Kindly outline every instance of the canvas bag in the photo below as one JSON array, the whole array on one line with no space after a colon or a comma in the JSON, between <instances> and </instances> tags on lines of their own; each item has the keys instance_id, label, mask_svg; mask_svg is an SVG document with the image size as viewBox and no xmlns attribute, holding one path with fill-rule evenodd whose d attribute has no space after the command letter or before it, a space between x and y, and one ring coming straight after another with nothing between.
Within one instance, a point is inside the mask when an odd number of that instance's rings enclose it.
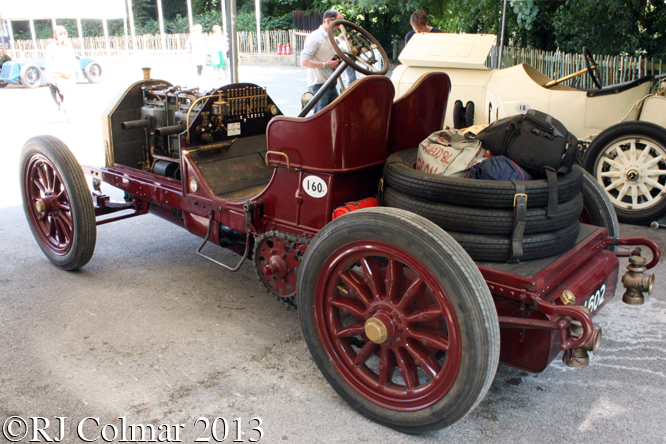
<instances>
[{"instance_id":1,"label":"canvas bag","mask_svg":"<svg viewBox=\"0 0 666 444\"><path fill-rule=\"evenodd\" d=\"M456 130L442 130L433 133L419 144L416 170L439 175L458 175L467 170L473 165L492 155L490 152L481 146L481 142Z\"/></svg>"}]
</instances>

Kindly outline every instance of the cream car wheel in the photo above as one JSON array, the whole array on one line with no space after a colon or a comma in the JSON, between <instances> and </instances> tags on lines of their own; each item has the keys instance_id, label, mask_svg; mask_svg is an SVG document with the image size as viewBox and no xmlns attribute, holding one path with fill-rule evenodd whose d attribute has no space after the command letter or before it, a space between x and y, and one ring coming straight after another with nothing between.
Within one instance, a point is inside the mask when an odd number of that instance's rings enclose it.
<instances>
[{"instance_id":1,"label":"cream car wheel","mask_svg":"<svg viewBox=\"0 0 666 444\"><path fill-rule=\"evenodd\" d=\"M638 223L650 222L666 211L666 130L656 125L643 122L631 122L613 126L598 136L590 146L583 162L586 167L607 192L617 212L620 221Z\"/></svg>"}]
</instances>

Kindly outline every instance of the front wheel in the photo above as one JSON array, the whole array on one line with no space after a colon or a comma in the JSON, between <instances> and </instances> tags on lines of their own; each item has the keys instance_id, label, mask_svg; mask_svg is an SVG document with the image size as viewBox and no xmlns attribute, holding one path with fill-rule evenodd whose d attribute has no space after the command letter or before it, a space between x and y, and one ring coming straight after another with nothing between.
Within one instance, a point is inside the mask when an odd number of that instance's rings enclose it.
<instances>
[{"instance_id":1,"label":"front wheel","mask_svg":"<svg viewBox=\"0 0 666 444\"><path fill-rule=\"evenodd\" d=\"M609 195L620 222L640 224L653 222L666 212L666 129L650 122L633 121L620 123L607 128L594 139L586 151L582 162L583 166L604 188Z\"/></svg>"},{"instance_id":2,"label":"front wheel","mask_svg":"<svg viewBox=\"0 0 666 444\"><path fill-rule=\"evenodd\" d=\"M493 381L499 358L499 329L497 315L488 287L473 261L451 237L431 222L412 213L392 208L379 207L355 211L334 220L321 230L307 249L302 263L298 295L299 315L304 335L313 358L326 379L341 397L360 413L381 424L406 433L423 433L445 427L461 419L481 401Z\"/></svg>"},{"instance_id":3,"label":"front wheel","mask_svg":"<svg viewBox=\"0 0 666 444\"><path fill-rule=\"evenodd\" d=\"M87 64L84 70L85 76L90 83L99 83L102 79L102 68L100 64L96 62L92 62Z\"/></svg>"},{"instance_id":4,"label":"front wheel","mask_svg":"<svg viewBox=\"0 0 666 444\"><path fill-rule=\"evenodd\" d=\"M19 79L21 84L26 87L31 88L35 88L40 86L42 78L42 71L37 65L33 64L29 64L22 67Z\"/></svg>"},{"instance_id":5,"label":"front wheel","mask_svg":"<svg viewBox=\"0 0 666 444\"><path fill-rule=\"evenodd\" d=\"M96 244L96 224L94 208L82 170L75 157L62 141L49 135L30 138L24 146L21 154L20 169L21 192L24 210L30 228L39 246L50 261L58 267L70 271L83 267L91 258Z\"/></svg>"}]
</instances>

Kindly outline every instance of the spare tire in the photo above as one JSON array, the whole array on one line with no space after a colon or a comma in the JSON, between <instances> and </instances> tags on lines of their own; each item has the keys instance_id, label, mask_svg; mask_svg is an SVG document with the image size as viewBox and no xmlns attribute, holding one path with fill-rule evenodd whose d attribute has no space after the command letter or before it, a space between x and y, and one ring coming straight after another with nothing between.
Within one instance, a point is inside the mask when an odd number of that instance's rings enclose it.
<instances>
[{"instance_id":1,"label":"spare tire","mask_svg":"<svg viewBox=\"0 0 666 444\"><path fill-rule=\"evenodd\" d=\"M414 168L417 157L417 148L396 152L387 159L384 170L384 178L387 184L399 191L408 195L431 201L454 204L464 203L467 207L488 208L513 208L515 185L510 181L500 181L469 179L451 176L444 176L418 171ZM575 164L570 174L559 177L557 182L559 203L567 202L582 192L583 180L582 169ZM548 185L546 179L541 179L522 182L528 195L527 208L544 207L548 204Z\"/></svg>"},{"instance_id":2,"label":"spare tire","mask_svg":"<svg viewBox=\"0 0 666 444\"><path fill-rule=\"evenodd\" d=\"M384 193L384 202L386 206L404 209L422 216L430 220L445 230L454 230L460 232L482 234L493 233L497 235L511 235L514 227L514 209L499 209L477 208L434 202L421 199L403 194L391 187L386 187ZM570 225L579 220L583 206L583 195L579 194L569 201L559 205L556 214L548 218L546 208L531 208L527 210L524 233L530 234L554 231Z\"/></svg>"},{"instance_id":3,"label":"spare tire","mask_svg":"<svg viewBox=\"0 0 666 444\"><path fill-rule=\"evenodd\" d=\"M523 261L534 260L560 254L573 248L578 235L580 225L577 221L569 226L553 232L528 235L523 237L522 246L524 255L519 259ZM499 262L505 262L511 259L511 236L496 236L464 233L447 231L463 248L474 261Z\"/></svg>"}]
</instances>

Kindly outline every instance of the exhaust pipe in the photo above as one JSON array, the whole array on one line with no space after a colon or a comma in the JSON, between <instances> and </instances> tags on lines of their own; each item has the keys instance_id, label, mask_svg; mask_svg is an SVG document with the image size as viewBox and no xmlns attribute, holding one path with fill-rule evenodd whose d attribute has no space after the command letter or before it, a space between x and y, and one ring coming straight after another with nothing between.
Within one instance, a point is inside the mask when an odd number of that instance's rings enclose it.
<instances>
[{"instance_id":1,"label":"exhaust pipe","mask_svg":"<svg viewBox=\"0 0 666 444\"><path fill-rule=\"evenodd\" d=\"M651 294L654 284L654 274L645 274L646 268L646 259L640 256L630 256L627 268L628 271L623 275L622 280L623 285L627 289L623 296L622 301L630 305L640 305L644 303L644 298L643 291Z\"/></svg>"}]
</instances>

